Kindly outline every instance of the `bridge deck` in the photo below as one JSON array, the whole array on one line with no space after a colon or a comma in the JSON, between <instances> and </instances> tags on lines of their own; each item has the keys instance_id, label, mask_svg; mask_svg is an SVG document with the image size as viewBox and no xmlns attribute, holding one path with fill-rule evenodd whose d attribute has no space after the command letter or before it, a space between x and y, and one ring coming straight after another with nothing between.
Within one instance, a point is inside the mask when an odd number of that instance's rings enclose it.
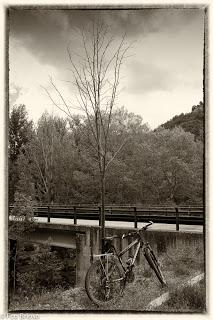
<instances>
[{"instance_id":1,"label":"bridge deck","mask_svg":"<svg viewBox=\"0 0 213 320\"><path fill-rule=\"evenodd\" d=\"M106 227L113 227L130 228L134 228L134 222L116 221L106 221L105 224ZM157 223L155 223L148 229L153 230L163 230L174 231L177 229L176 228L175 224ZM202 233L203 231L203 226L199 225L184 225L180 224L180 231L195 232ZM51 223L58 224L73 225L75 220L71 219L67 219L51 218ZM93 226L98 226L100 221L96 220L90 220L78 219L78 225ZM41 223L45 223L47 222L47 218L40 218L42 217L36 218L36 220ZM146 223L139 222L138 224L138 228L140 228Z\"/></svg>"}]
</instances>

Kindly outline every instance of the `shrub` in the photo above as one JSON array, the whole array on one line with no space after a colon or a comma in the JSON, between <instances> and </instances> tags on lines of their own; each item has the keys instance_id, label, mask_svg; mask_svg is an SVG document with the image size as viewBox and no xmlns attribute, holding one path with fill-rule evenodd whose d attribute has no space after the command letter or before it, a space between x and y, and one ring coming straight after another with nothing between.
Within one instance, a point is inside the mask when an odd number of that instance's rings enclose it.
<instances>
[{"instance_id":1,"label":"shrub","mask_svg":"<svg viewBox=\"0 0 213 320\"><path fill-rule=\"evenodd\" d=\"M17 288L20 294L29 295L37 293L35 292L41 292L43 288L44 290L58 287L63 286L64 280L61 272L64 267L63 259L59 258L56 251L51 251L51 248L48 243L43 245L35 245L35 250L30 252L25 250L25 244L19 249L17 263Z\"/></svg>"},{"instance_id":2,"label":"shrub","mask_svg":"<svg viewBox=\"0 0 213 320\"><path fill-rule=\"evenodd\" d=\"M15 196L15 200L13 208L11 212L11 216L13 217L13 220L9 219L9 238L12 239L19 239L21 238L29 232L33 230L35 226L34 211L33 209L34 205L35 205L30 196L27 196L21 193L17 192L16 192Z\"/></svg>"}]
</instances>

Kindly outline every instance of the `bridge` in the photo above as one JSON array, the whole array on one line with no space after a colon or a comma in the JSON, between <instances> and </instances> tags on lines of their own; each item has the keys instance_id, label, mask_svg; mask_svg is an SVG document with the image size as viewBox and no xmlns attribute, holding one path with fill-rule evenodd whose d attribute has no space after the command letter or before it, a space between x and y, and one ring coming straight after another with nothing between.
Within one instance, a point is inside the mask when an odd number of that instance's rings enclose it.
<instances>
[{"instance_id":1,"label":"bridge","mask_svg":"<svg viewBox=\"0 0 213 320\"><path fill-rule=\"evenodd\" d=\"M136 229L139 222L146 222L151 220L155 223L175 224L178 232L180 224L191 225L204 225L205 217L204 206L181 206L177 207L161 206L151 206L147 207L139 206L106 206L105 211L105 221L116 221L133 222ZM51 218L56 219L73 219L76 226L78 219L83 220L95 220L99 221L99 225L100 227L101 215L101 207L97 205L92 205L58 206L56 205L50 206L39 206L34 208L34 216L42 218L46 217L48 222L50 222ZM12 206L10 206L10 210L12 210Z\"/></svg>"},{"instance_id":2,"label":"bridge","mask_svg":"<svg viewBox=\"0 0 213 320\"><path fill-rule=\"evenodd\" d=\"M95 226L77 225L78 219L98 219L100 213L98 208L91 207L91 212L83 211L84 207L51 207L45 206L34 208L34 215L37 217L45 217L48 222L36 223L33 231L28 234L23 240L39 243L43 243L47 242L51 246L70 248L76 251L76 285L84 286L84 281L85 275L93 258L93 255L100 252L100 226ZM158 254L171 248L175 249L182 246L187 243L188 245L196 243L203 244L203 232L183 232L179 230L179 222L186 222L191 218L202 224L204 220L204 215L203 211L196 208L181 208L164 211L160 208L151 208L154 210L139 210L139 208L131 207L123 207L119 207L119 211L114 208L110 207L106 215L106 219L116 219L132 221L132 229L137 228L143 218L146 222L156 217L158 222L165 219L171 223L171 217L176 225L176 231L150 230L147 231L147 239ZM115 245L118 249L122 249L128 245L131 239L127 238L121 240L123 233L128 233L131 228L113 227L106 227L106 236L110 236L115 234L119 236L115 241ZM55 219L59 220L63 218L68 219L73 219L73 224L69 224L51 223L51 219ZM138 264L142 258L139 254L138 260ZM158 220L157 216L157 212L160 217Z\"/></svg>"}]
</instances>

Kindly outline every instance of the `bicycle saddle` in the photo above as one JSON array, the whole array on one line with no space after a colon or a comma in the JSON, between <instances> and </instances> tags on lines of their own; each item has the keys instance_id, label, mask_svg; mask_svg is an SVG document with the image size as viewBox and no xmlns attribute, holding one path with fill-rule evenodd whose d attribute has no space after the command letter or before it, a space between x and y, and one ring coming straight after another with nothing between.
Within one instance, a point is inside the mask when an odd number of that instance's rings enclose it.
<instances>
[{"instance_id":1,"label":"bicycle saddle","mask_svg":"<svg viewBox=\"0 0 213 320\"><path fill-rule=\"evenodd\" d=\"M119 237L118 235L115 235L106 237L105 238L106 241L110 241L116 238L120 238Z\"/></svg>"}]
</instances>

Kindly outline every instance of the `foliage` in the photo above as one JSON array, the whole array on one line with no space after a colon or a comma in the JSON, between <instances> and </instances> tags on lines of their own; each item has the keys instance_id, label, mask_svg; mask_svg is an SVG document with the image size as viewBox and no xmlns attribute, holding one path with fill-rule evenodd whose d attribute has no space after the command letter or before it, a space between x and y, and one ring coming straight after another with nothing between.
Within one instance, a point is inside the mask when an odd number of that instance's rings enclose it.
<instances>
[{"instance_id":1,"label":"foliage","mask_svg":"<svg viewBox=\"0 0 213 320\"><path fill-rule=\"evenodd\" d=\"M31 197L18 192L16 192L14 205L11 211L10 213L9 211L10 216L9 223L9 238L12 239L18 239L22 238L27 235L27 233L32 231L34 228L36 223L34 218L34 214L33 207L35 204Z\"/></svg>"},{"instance_id":2,"label":"foliage","mask_svg":"<svg viewBox=\"0 0 213 320\"><path fill-rule=\"evenodd\" d=\"M17 288L18 292L22 295L26 295L30 296L36 293L38 293L45 289L46 290L53 288L60 287L64 285L64 280L62 275L62 271L64 267L64 263L62 259L58 256L56 251L52 251L48 243L40 245L34 245L35 250L30 252L26 251L25 248L26 244L22 244L19 249L17 256Z\"/></svg>"},{"instance_id":3,"label":"foliage","mask_svg":"<svg viewBox=\"0 0 213 320\"><path fill-rule=\"evenodd\" d=\"M141 117L128 112L123 108L113 110L108 153L109 158L113 156L121 143L125 141L123 147L110 164L106 172L106 202L113 204L199 204L203 202L203 145L201 141L195 141L194 136L180 128L166 129L161 127L154 131L149 130L148 126L144 124ZM63 204L86 203L100 203L99 169L94 159L95 155L88 148L88 144L84 133L89 131L87 118L80 116L76 116L72 119L65 120L45 114L39 119L33 138L24 146L24 153L20 154L17 160L17 170L20 178L16 188L19 192L32 197L38 203L54 203Z\"/></svg>"},{"instance_id":4,"label":"foliage","mask_svg":"<svg viewBox=\"0 0 213 320\"><path fill-rule=\"evenodd\" d=\"M185 132L182 128L177 128L170 130L160 128L154 132L148 131L144 131L134 135L130 143L125 146L124 151L111 167L108 174L109 187L108 192L109 198L116 198L115 202L127 203L152 204L165 204L202 203L202 197L203 151L201 142L195 142L192 134Z\"/></svg>"},{"instance_id":5,"label":"foliage","mask_svg":"<svg viewBox=\"0 0 213 320\"><path fill-rule=\"evenodd\" d=\"M181 246L180 250L175 250L171 247L171 252L165 253L158 258L161 265L163 264L162 268L164 275L169 282L169 291L171 287L171 296L173 297L172 292L178 292L172 301L169 308L167 304L163 304L159 307L150 310L149 303L161 295L165 292L158 283L156 276L144 259L140 265L134 267L135 281L127 285L124 293L118 301L112 305L108 306L106 310L121 311L131 311L129 312L140 311L145 312L149 311L154 312L158 311L163 312L203 312L205 309L205 303L206 297L205 286L202 280L197 286L188 288L184 290L184 297L181 289L173 290L173 289L185 284L191 278L203 271L199 270L201 266L200 261L204 266L204 260L202 248L199 243L185 247ZM12 298L10 307L10 311L31 310L85 310L90 311L94 310L100 312L100 307L92 304L86 293L84 288L75 287L67 290L58 287L51 290L47 289L33 294L29 298L17 295ZM190 257L187 265L190 275L187 273L183 275L173 273L177 264L181 264L187 255Z\"/></svg>"},{"instance_id":6,"label":"foliage","mask_svg":"<svg viewBox=\"0 0 213 320\"><path fill-rule=\"evenodd\" d=\"M177 115L170 120L163 124L162 125L163 127L167 129L171 129L178 126L182 127L185 131L194 134L196 140L200 140L203 141L204 133L204 107L203 102L200 102L199 105L194 106L192 107L192 111L189 113Z\"/></svg>"},{"instance_id":7,"label":"foliage","mask_svg":"<svg viewBox=\"0 0 213 320\"><path fill-rule=\"evenodd\" d=\"M10 114L9 123L9 158L13 161L17 160L17 158L21 151L22 146L26 144L29 140L30 139L30 135L32 132L32 125L33 125L32 121L29 121L25 105L21 105L17 106L15 105L12 109Z\"/></svg>"},{"instance_id":8,"label":"foliage","mask_svg":"<svg viewBox=\"0 0 213 320\"><path fill-rule=\"evenodd\" d=\"M63 252L62 257L55 249L54 251L47 240L47 244L37 245L28 242L28 234L33 232L36 226L36 222L34 218L33 207L35 204L30 197L18 192L15 195L15 203L10 213L9 226L9 239L17 240L16 251L10 252L10 272L9 276L10 280L10 289L13 284L13 292L17 292L22 295L27 295L29 296L44 289L51 288L58 286L64 286L74 280L65 274L71 272L70 266L67 264L72 258L69 253L68 258Z\"/></svg>"},{"instance_id":9,"label":"foliage","mask_svg":"<svg viewBox=\"0 0 213 320\"><path fill-rule=\"evenodd\" d=\"M9 201L10 203L14 201L14 196L17 189L17 184L19 179L19 175L17 166L17 162L18 158L23 151L23 147L29 142L32 136L33 132L33 125L32 121L29 121L26 109L27 108L23 105L16 106L16 104L12 109L10 113L9 120Z\"/></svg>"},{"instance_id":10,"label":"foliage","mask_svg":"<svg viewBox=\"0 0 213 320\"><path fill-rule=\"evenodd\" d=\"M69 203L86 201L90 202L94 190L91 189L91 177L96 175L91 171L95 168L94 164L85 147L84 137L81 136L82 126L86 126L81 118L76 118L72 121L63 120L57 117L53 117L45 113L39 121L35 133L34 137L25 149L25 155L19 158L18 165L20 176L20 182L18 186L19 191L27 193L30 189L31 194L34 194L35 200L41 203ZM97 193L99 196L98 188Z\"/></svg>"}]
</instances>

